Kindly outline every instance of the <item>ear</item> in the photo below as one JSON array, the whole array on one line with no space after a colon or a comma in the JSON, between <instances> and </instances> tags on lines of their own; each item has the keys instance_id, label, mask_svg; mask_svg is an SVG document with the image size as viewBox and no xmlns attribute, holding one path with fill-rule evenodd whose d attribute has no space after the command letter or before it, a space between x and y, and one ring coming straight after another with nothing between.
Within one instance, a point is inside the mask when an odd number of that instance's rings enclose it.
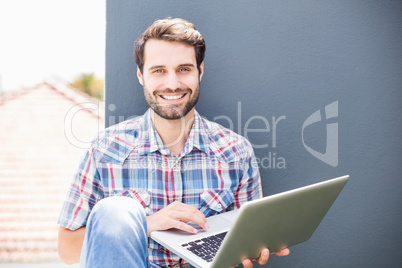
<instances>
[{"instance_id":1,"label":"ear","mask_svg":"<svg viewBox=\"0 0 402 268\"><path fill-rule=\"evenodd\" d=\"M200 65L199 70L200 74L199 72L199 78L200 82L201 82L204 72L204 63L203 61Z\"/></svg>"},{"instance_id":2,"label":"ear","mask_svg":"<svg viewBox=\"0 0 402 268\"><path fill-rule=\"evenodd\" d=\"M137 77L140 84L143 85L143 75L140 70L138 66L137 67Z\"/></svg>"}]
</instances>

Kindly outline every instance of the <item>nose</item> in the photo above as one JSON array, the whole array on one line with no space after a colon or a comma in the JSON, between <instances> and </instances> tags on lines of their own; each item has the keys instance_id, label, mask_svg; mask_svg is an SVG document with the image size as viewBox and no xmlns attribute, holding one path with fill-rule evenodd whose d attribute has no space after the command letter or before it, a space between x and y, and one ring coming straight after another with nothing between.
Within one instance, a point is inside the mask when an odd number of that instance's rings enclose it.
<instances>
[{"instance_id":1,"label":"nose","mask_svg":"<svg viewBox=\"0 0 402 268\"><path fill-rule=\"evenodd\" d=\"M174 90L178 88L180 88L180 80L178 76L175 72L170 72L166 77L165 83L165 87L168 89Z\"/></svg>"}]
</instances>

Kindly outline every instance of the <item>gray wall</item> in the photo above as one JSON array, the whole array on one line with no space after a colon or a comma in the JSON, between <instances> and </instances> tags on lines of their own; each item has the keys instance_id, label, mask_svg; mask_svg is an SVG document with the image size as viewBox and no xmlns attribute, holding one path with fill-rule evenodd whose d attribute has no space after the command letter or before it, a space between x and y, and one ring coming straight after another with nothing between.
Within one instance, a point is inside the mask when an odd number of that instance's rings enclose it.
<instances>
[{"instance_id":1,"label":"gray wall","mask_svg":"<svg viewBox=\"0 0 402 268\"><path fill-rule=\"evenodd\" d=\"M201 87L201 95L197 110L204 116L244 134L256 146L255 151L260 162L264 196L346 174L352 175L349 182L309 242L291 247L291 255L285 258L271 257L270 267L402 267L402 232L400 227L402 220L401 176L402 172L402 147L400 142L402 97L402 1L219 1L127 1L107 1L106 89L107 125L143 113L147 108L141 87L136 78L132 52L133 42L140 33L156 19L168 17L182 17L193 22L206 39L207 47L204 76ZM320 109L322 120L309 125L308 118ZM325 155L327 143L332 144ZM272 121L277 121L275 132ZM324 112L325 106L330 104L328 111Z\"/></svg>"}]
</instances>

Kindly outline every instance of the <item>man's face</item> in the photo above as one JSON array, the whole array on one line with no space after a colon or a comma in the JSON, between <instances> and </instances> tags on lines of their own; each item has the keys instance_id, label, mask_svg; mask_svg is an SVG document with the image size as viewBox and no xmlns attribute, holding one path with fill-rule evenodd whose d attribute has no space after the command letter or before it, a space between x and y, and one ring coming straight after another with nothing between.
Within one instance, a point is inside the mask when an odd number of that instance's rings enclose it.
<instances>
[{"instance_id":1,"label":"man's face","mask_svg":"<svg viewBox=\"0 0 402 268\"><path fill-rule=\"evenodd\" d=\"M194 114L194 107L198 100L199 94L199 86L203 73L203 62L200 67L200 72L198 71L196 62L195 49L191 46L184 43L176 42L171 42L154 39L150 39L145 43L143 74L137 67L137 76L144 89L144 94L147 102L154 112L163 118L171 120L179 119L189 114Z\"/></svg>"}]
</instances>

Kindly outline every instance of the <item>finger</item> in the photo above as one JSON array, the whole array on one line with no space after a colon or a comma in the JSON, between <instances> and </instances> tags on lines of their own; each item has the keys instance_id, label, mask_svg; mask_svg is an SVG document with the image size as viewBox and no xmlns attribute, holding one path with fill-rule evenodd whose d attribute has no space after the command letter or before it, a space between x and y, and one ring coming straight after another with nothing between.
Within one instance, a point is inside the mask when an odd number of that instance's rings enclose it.
<instances>
[{"instance_id":1,"label":"finger","mask_svg":"<svg viewBox=\"0 0 402 268\"><path fill-rule=\"evenodd\" d=\"M181 221L173 219L171 219L169 224L172 228L176 228L184 231L190 233L196 234L199 231L193 227Z\"/></svg>"},{"instance_id":2,"label":"finger","mask_svg":"<svg viewBox=\"0 0 402 268\"><path fill-rule=\"evenodd\" d=\"M208 229L209 227L205 215L194 207L190 206L188 207L182 207L171 214L173 218L184 222L188 222L191 221L195 223L204 229Z\"/></svg>"},{"instance_id":3,"label":"finger","mask_svg":"<svg viewBox=\"0 0 402 268\"><path fill-rule=\"evenodd\" d=\"M289 255L290 251L288 248L285 248L283 249L273 253L274 254L278 256L285 256Z\"/></svg>"},{"instance_id":4,"label":"finger","mask_svg":"<svg viewBox=\"0 0 402 268\"><path fill-rule=\"evenodd\" d=\"M258 257L258 262L260 265L264 265L268 262L269 256L270 254L268 249L264 249L261 253L259 259Z\"/></svg>"},{"instance_id":5,"label":"finger","mask_svg":"<svg viewBox=\"0 0 402 268\"><path fill-rule=\"evenodd\" d=\"M196 215L201 218L205 218L205 215L201 212L195 207L191 205L186 204L178 202L178 206L175 209L179 211L191 212L195 214Z\"/></svg>"},{"instance_id":6,"label":"finger","mask_svg":"<svg viewBox=\"0 0 402 268\"><path fill-rule=\"evenodd\" d=\"M253 264L251 260L249 259L244 259L242 262L242 263L244 267L245 268L252 268L253 266Z\"/></svg>"}]
</instances>

